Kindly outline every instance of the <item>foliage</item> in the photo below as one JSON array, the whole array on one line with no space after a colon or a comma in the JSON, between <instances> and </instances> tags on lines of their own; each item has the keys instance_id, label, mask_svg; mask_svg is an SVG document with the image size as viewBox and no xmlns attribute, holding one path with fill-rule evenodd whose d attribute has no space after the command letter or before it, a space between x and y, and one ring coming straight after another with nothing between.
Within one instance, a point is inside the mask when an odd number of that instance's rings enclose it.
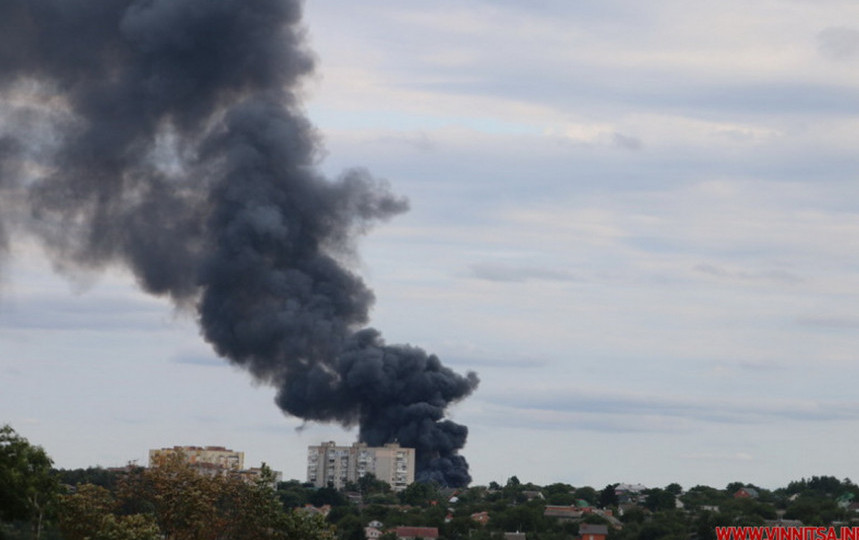
<instances>
[{"instance_id":1,"label":"foliage","mask_svg":"<svg viewBox=\"0 0 859 540\"><path fill-rule=\"evenodd\" d=\"M571 485L563 483L555 483L545 486L542 490L546 498L547 504L554 505L571 505L575 504L577 497L575 490Z\"/></svg>"},{"instance_id":2,"label":"foliage","mask_svg":"<svg viewBox=\"0 0 859 540\"><path fill-rule=\"evenodd\" d=\"M732 499L731 497L721 490L707 486L696 485L681 496L681 499L687 509L697 509L703 506L718 506Z\"/></svg>"},{"instance_id":3,"label":"foliage","mask_svg":"<svg viewBox=\"0 0 859 540\"><path fill-rule=\"evenodd\" d=\"M500 530L513 531L525 531L538 532L547 530L550 526L555 524L556 520L548 520L544 516L545 504L535 502L529 504L512 506L505 511L492 517L490 524L494 522L494 526Z\"/></svg>"},{"instance_id":4,"label":"foliage","mask_svg":"<svg viewBox=\"0 0 859 540\"><path fill-rule=\"evenodd\" d=\"M615 489L618 484L609 484L600 492L599 497L598 503L600 507L605 508L610 507L614 507L618 506L619 502Z\"/></svg>"},{"instance_id":5,"label":"foliage","mask_svg":"<svg viewBox=\"0 0 859 540\"><path fill-rule=\"evenodd\" d=\"M318 507L328 505L335 507L338 506L343 506L348 504L348 499L343 493L332 487L325 487L314 490L309 497L309 503Z\"/></svg>"},{"instance_id":6,"label":"foliage","mask_svg":"<svg viewBox=\"0 0 859 540\"><path fill-rule=\"evenodd\" d=\"M595 489L589 486L584 486L576 489L574 493L576 500L583 500L593 506L598 502L599 496Z\"/></svg>"},{"instance_id":7,"label":"foliage","mask_svg":"<svg viewBox=\"0 0 859 540\"><path fill-rule=\"evenodd\" d=\"M320 515L309 514L298 511L293 511L292 513L285 515L282 525L282 535L274 537L284 540L333 540L335 537L335 532L324 520ZM249 538L244 536L239 536L242 538Z\"/></svg>"},{"instance_id":8,"label":"foliage","mask_svg":"<svg viewBox=\"0 0 859 540\"><path fill-rule=\"evenodd\" d=\"M161 537L158 525L152 515L146 514L118 515L114 514L119 506L112 492L103 487L90 484L80 484L73 494L61 496L59 526L66 540L157 540Z\"/></svg>"},{"instance_id":9,"label":"foliage","mask_svg":"<svg viewBox=\"0 0 859 540\"><path fill-rule=\"evenodd\" d=\"M164 537L174 540L216 540L236 538L251 540L317 540L333 538L333 530L318 516L285 511L272 487L271 471L264 465L260 480L249 482L239 477L219 474L204 475L185 462L181 455L171 455L161 460L156 467L130 471L119 480L115 492L89 484L79 485L76 493L62 497L60 526L68 540L154 540Z\"/></svg>"},{"instance_id":10,"label":"foliage","mask_svg":"<svg viewBox=\"0 0 859 540\"><path fill-rule=\"evenodd\" d=\"M120 473L99 467L90 467L83 469L62 469L54 472L60 484L72 486L76 486L80 484L90 484L100 486L109 489L113 489L116 485L117 480Z\"/></svg>"},{"instance_id":11,"label":"foliage","mask_svg":"<svg viewBox=\"0 0 859 540\"><path fill-rule=\"evenodd\" d=\"M440 498L439 487L435 483L421 482L415 482L406 487L406 489L400 492L399 496L402 503L414 506L426 506L434 501L438 502Z\"/></svg>"},{"instance_id":12,"label":"foliage","mask_svg":"<svg viewBox=\"0 0 859 540\"><path fill-rule=\"evenodd\" d=\"M739 522L743 518L747 519L750 523L742 523L749 525L758 525L762 524L764 520L769 520L776 519L776 514L775 509L772 505L753 499L732 499L725 500L720 507L720 512L733 516L735 521Z\"/></svg>"},{"instance_id":13,"label":"foliage","mask_svg":"<svg viewBox=\"0 0 859 540\"><path fill-rule=\"evenodd\" d=\"M291 480L286 482L281 482L277 485L276 492L277 496L281 503L286 508L300 508L309 503L313 488L308 487L295 480Z\"/></svg>"},{"instance_id":14,"label":"foliage","mask_svg":"<svg viewBox=\"0 0 859 540\"><path fill-rule=\"evenodd\" d=\"M859 495L859 488L848 478L842 481L832 476L813 476L808 479L803 478L798 481L791 481L783 492L788 495L801 495L819 497L830 497L834 498L848 492Z\"/></svg>"},{"instance_id":15,"label":"foliage","mask_svg":"<svg viewBox=\"0 0 859 540\"><path fill-rule=\"evenodd\" d=\"M733 496L737 491L746 486L744 483L735 481L730 483L726 485L725 491L728 495Z\"/></svg>"},{"instance_id":16,"label":"foliage","mask_svg":"<svg viewBox=\"0 0 859 540\"><path fill-rule=\"evenodd\" d=\"M31 523L32 535L36 538L40 537L45 519L59 493L59 485L51 470L52 460L40 446L33 446L24 438L19 435L7 424L0 428L0 521L25 521Z\"/></svg>"},{"instance_id":17,"label":"foliage","mask_svg":"<svg viewBox=\"0 0 859 540\"><path fill-rule=\"evenodd\" d=\"M639 523L643 523L647 517L644 509L637 507L633 507L624 512L620 519L625 524Z\"/></svg>"},{"instance_id":18,"label":"foliage","mask_svg":"<svg viewBox=\"0 0 859 540\"><path fill-rule=\"evenodd\" d=\"M834 521L843 520L847 517L847 513L845 509L840 508L834 500L830 498L821 498L806 495L808 496L801 496L789 505L784 515L786 519L796 519L801 521L806 525L811 525L816 526L827 525Z\"/></svg>"},{"instance_id":19,"label":"foliage","mask_svg":"<svg viewBox=\"0 0 859 540\"><path fill-rule=\"evenodd\" d=\"M682 492L682 486L677 483L669 483L664 489L668 492L675 496L679 496Z\"/></svg>"},{"instance_id":20,"label":"foliage","mask_svg":"<svg viewBox=\"0 0 859 540\"><path fill-rule=\"evenodd\" d=\"M558 540L576 537L581 523L609 524L609 540L715 540L714 527L730 525L759 525L776 517L776 508L785 509L785 519L799 519L806 525L827 525L850 518L843 502L859 494L859 488L849 480L823 476L791 482L787 488L770 491L752 486L760 493L758 498L733 498L734 491L749 484L734 482L721 489L698 485L683 493L679 483L648 490L638 505L623 505L622 528L615 528L596 511L574 521L545 517L546 504L574 504L580 498L597 507L618 510L614 483L598 491L588 486L577 487L559 482L540 487L511 476L503 487L497 483L461 489L453 493L434 484L416 483L395 494L386 483L367 476L349 486L350 490L360 492L365 505L352 505L344 493L331 488L318 489L294 480L272 487L273 477L265 466L261 480L250 483L235 476L203 475L175 455L151 469L129 469L121 474L98 468L50 472L50 458L6 426L0 432L0 520L0 540L24 540L42 533L46 540L225 540L237 538L252 540L359 540L371 519L384 522L386 532L399 525L438 527L442 537L451 540L493 540L518 529L539 540ZM302 509L307 504L333 506L326 519ZM489 512L489 521L483 525L470 517L477 512ZM58 482L69 486L69 493L58 495ZM529 491L540 491L546 497L528 499ZM675 498L683 501L684 509L676 509ZM59 530L50 524L55 516ZM447 503L452 494L458 501Z\"/></svg>"},{"instance_id":21,"label":"foliage","mask_svg":"<svg viewBox=\"0 0 859 540\"><path fill-rule=\"evenodd\" d=\"M676 501L675 497L672 493L660 488L654 488L645 491L646 496L645 507L652 511L665 510L670 510L676 508Z\"/></svg>"},{"instance_id":22,"label":"foliage","mask_svg":"<svg viewBox=\"0 0 859 540\"><path fill-rule=\"evenodd\" d=\"M386 482L377 478L372 474L367 474L358 479L358 491L364 496L376 494L386 494L391 492L390 485Z\"/></svg>"}]
</instances>

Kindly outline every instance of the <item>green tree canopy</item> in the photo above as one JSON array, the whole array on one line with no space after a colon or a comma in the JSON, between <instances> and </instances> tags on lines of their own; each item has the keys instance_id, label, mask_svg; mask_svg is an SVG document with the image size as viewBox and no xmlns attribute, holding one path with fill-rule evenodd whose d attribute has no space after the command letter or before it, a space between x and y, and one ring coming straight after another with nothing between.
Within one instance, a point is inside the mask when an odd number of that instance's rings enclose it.
<instances>
[{"instance_id":1,"label":"green tree canopy","mask_svg":"<svg viewBox=\"0 0 859 540\"><path fill-rule=\"evenodd\" d=\"M645 491L646 497L645 506L652 511L665 510L670 510L676 508L675 496L671 493L660 488L654 488Z\"/></svg>"},{"instance_id":2,"label":"green tree canopy","mask_svg":"<svg viewBox=\"0 0 859 540\"><path fill-rule=\"evenodd\" d=\"M161 536L155 516L148 514L115 515L119 505L111 491L103 487L91 484L80 484L74 493L61 497L59 524L65 540L159 540Z\"/></svg>"},{"instance_id":3,"label":"green tree canopy","mask_svg":"<svg viewBox=\"0 0 859 540\"><path fill-rule=\"evenodd\" d=\"M78 486L77 492L62 498L60 504L60 524L65 537L70 540L152 540L163 538L174 540L214 540L238 538L245 540L325 540L334 538L333 529L319 516L284 510L273 487L273 477L265 467L260 478L254 482L233 475L203 474L191 466L179 455L165 457L155 468L131 470L118 481L115 493L103 487L85 484Z\"/></svg>"},{"instance_id":4,"label":"green tree canopy","mask_svg":"<svg viewBox=\"0 0 859 540\"><path fill-rule=\"evenodd\" d=\"M27 439L17 434L11 426L5 424L0 430L0 521L25 521L31 524L34 537L39 539L46 514L59 493L59 485L52 472L52 461L46 452L39 446L31 445Z\"/></svg>"},{"instance_id":5,"label":"green tree canopy","mask_svg":"<svg viewBox=\"0 0 859 540\"><path fill-rule=\"evenodd\" d=\"M616 493L615 489L618 484L608 484L600 493L598 502L600 507L604 508L612 506L617 506L619 503Z\"/></svg>"},{"instance_id":6,"label":"green tree canopy","mask_svg":"<svg viewBox=\"0 0 859 540\"><path fill-rule=\"evenodd\" d=\"M664 489L668 492L676 496L679 496L682 492L683 490L681 485L677 483L669 483Z\"/></svg>"}]
</instances>

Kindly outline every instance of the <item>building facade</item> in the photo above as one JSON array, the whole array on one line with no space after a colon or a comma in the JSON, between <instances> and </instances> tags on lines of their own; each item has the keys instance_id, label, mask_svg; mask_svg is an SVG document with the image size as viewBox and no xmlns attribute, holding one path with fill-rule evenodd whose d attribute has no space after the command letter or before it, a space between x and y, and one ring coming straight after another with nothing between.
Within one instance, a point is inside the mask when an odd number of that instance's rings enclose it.
<instances>
[{"instance_id":1,"label":"building facade","mask_svg":"<svg viewBox=\"0 0 859 540\"><path fill-rule=\"evenodd\" d=\"M188 463L201 472L211 474L225 474L244 470L244 452L236 451L218 446L208 446L204 447L192 446L174 446L173 448L151 449L149 453L149 466L153 467L158 465L160 461L174 455L182 455Z\"/></svg>"},{"instance_id":2,"label":"building facade","mask_svg":"<svg viewBox=\"0 0 859 540\"><path fill-rule=\"evenodd\" d=\"M337 446L335 442L331 441L308 447L307 481L317 487L324 487L330 485L340 490L349 482L357 482L361 477L370 474L389 484L394 491L401 491L414 482L415 468L415 449L400 447L398 443L387 444L382 447L370 447L363 443L356 443L351 446Z\"/></svg>"}]
</instances>

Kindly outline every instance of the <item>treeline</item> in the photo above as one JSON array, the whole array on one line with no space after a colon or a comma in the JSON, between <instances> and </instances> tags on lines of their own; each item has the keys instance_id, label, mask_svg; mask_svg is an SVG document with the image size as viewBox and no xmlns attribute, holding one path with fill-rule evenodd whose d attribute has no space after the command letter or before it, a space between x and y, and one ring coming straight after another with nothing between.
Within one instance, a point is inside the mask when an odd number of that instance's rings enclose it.
<instances>
[{"instance_id":1,"label":"treeline","mask_svg":"<svg viewBox=\"0 0 859 540\"><path fill-rule=\"evenodd\" d=\"M647 489L634 493L619 493L619 484L609 484L600 489L563 483L543 485L522 482L514 475L503 484L492 482L487 486L473 486L465 489L449 490L430 484L413 484L397 495L380 488L350 486L358 492L338 492L332 489L309 490L296 481L281 484L279 491L282 498L292 504L329 504L333 506L326 520L336 528L339 539L358 540L363 539L363 528L372 521L378 521L389 527L400 525L438 527L442 539L494 540L503 538L503 532L526 532L528 540L569 540L577 537L582 524L606 525L609 540L716 540L715 527L734 525L760 526L775 520L794 520L806 525L849 524L855 514L850 508L851 499L859 496L859 488L849 480L823 476L791 482L786 488L770 490L734 481L721 488L700 485L685 489L677 483ZM581 516L569 519L547 516L546 508L553 506L581 508ZM746 498L736 496L742 487L755 494ZM361 505L350 501L348 496L360 495ZM480 514L486 512L489 521L481 525Z\"/></svg>"},{"instance_id":2,"label":"treeline","mask_svg":"<svg viewBox=\"0 0 859 540\"><path fill-rule=\"evenodd\" d=\"M340 491L330 487L318 489L296 480L275 483L268 469L255 483L228 476L203 476L175 455L154 468L130 467L120 471L97 468L56 471L48 454L7 427L0 428L0 540L46 539L51 540L237 540L363 540L369 523L381 522L382 540L394 539L393 529L398 526L438 527L441 539L495 540L506 532L523 531L529 540L568 540L576 537L582 524L606 525L609 540L715 540L715 526L762 525L775 520L793 520L804 525L853 524L852 499L859 501L859 488L851 480L825 476L796 480L775 491L734 481L723 488L698 485L685 489L677 483L631 492L614 483L601 488L555 483L544 486L521 482L515 475L504 482L455 490L418 482L395 494L386 483L368 476ZM551 516L546 507L577 508L575 517L567 519Z\"/></svg>"},{"instance_id":3,"label":"treeline","mask_svg":"<svg viewBox=\"0 0 859 540\"><path fill-rule=\"evenodd\" d=\"M0 540L38 539L63 540L334 540L334 529L322 517L286 508L279 500L271 471L264 467L260 478L253 483L234 476L200 474L179 455L168 456L154 468L130 467L122 471L108 471L101 469L58 471L53 469L51 459L41 447L32 445L7 425L0 429Z\"/></svg>"}]
</instances>

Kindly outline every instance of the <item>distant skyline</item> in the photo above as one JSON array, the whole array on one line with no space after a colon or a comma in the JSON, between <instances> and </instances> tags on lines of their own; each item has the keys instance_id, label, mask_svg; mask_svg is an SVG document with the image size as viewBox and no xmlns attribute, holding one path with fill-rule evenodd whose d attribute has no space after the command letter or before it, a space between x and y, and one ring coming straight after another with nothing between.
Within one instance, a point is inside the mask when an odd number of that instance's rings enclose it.
<instances>
[{"instance_id":1,"label":"distant skyline","mask_svg":"<svg viewBox=\"0 0 859 540\"><path fill-rule=\"evenodd\" d=\"M452 419L470 428L465 455L476 485L516 477L525 482L602 486L614 482L724 486L736 480L772 489L811 475L859 478L851 450L859 443L859 404L853 385L859 378L859 158L859 5L846 1L684 2L442 1L429 4L326 0L304 4L307 41L317 60L315 74L304 82L304 108L324 144L317 168L332 179L351 167L364 167L410 201L411 210L369 230L350 265L376 292L371 324L391 343L410 343L436 354L459 373L475 370L482 380L476 392L450 409ZM0 419L49 453L58 467L118 466L134 460L144 465L149 449L185 445L219 445L245 452L246 467L266 462L289 478L305 479L307 446L330 440L353 443L356 432L284 416L273 403L274 391L218 358L201 337L193 317L141 292L123 268L70 278L58 275L31 238L16 237L0 267Z\"/></svg>"}]
</instances>

